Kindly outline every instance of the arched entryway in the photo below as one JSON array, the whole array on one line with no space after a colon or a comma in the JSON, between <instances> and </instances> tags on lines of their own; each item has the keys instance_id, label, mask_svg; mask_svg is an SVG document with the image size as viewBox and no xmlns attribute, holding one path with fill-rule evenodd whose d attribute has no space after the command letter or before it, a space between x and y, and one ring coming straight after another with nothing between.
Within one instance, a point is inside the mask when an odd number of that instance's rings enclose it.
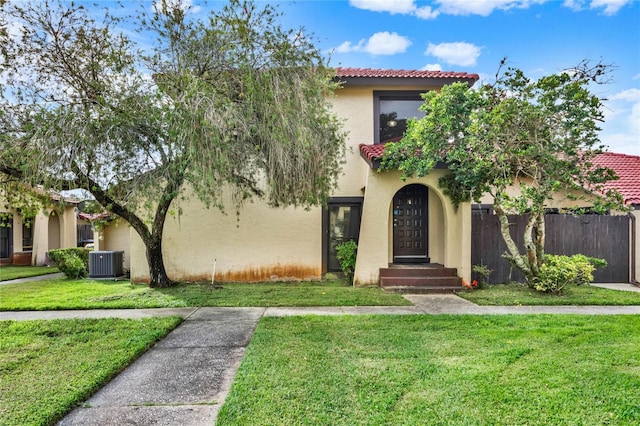
<instances>
[{"instance_id":1,"label":"arched entryway","mask_svg":"<svg viewBox=\"0 0 640 426\"><path fill-rule=\"evenodd\" d=\"M394 195L392 209L393 230L392 234L393 244L393 263L429 263L428 225L429 223L428 188L419 184L411 184L402 188Z\"/></svg>"},{"instance_id":2,"label":"arched entryway","mask_svg":"<svg viewBox=\"0 0 640 426\"><path fill-rule=\"evenodd\" d=\"M48 226L48 250L57 249L61 247L60 224L59 217L55 211L49 215Z\"/></svg>"}]
</instances>

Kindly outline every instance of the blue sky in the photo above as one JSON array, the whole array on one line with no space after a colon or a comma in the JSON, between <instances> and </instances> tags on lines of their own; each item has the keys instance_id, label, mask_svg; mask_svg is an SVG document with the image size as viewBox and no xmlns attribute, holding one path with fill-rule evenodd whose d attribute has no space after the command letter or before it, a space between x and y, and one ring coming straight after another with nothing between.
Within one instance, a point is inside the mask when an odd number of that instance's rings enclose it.
<instances>
[{"instance_id":1,"label":"blue sky","mask_svg":"<svg viewBox=\"0 0 640 426\"><path fill-rule=\"evenodd\" d=\"M281 1L269 0L281 10L283 26L293 28L304 27L307 33L313 34L316 43L326 54L333 66L403 69L426 69L478 73L482 79L491 80L502 58L507 56L509 65L522 69L530 78L538 78L576 65L585 59L614 65L610 84L594 87L594 91L607 99L601 140L614 152L640 155L640 0L313 0ZM167 0L191 6L190 12L204 19L208 8L218 8L225 3L221 0L205 2L198 0ZM98 8L117 6L114 0L95 0ZM82 2L90 8L95 7L91 1ZM124 4L129 7L138 7L134 2ZM143 4L152 5L152 0L143 0Z\"/></svg>"},{"instance_id":2,"label":"blue sky","mask_svg":"<svg viewBox=\"0 0 640 426\"><path fill-rule=\"evenodd\" d=\"M601 138L611 151L636 155L640 155L640 0L551 0L441 0L431 1L391 0L309 1L279 2L287 25L304 27L315 36L321 48L331 56L331 65L378 68L454 70L478 73L482 78L491 79L495 74L501 58L507 57L510 65L522 69L529 77L536 78L577 65L583 58L615 65L610 84L593 88L608 99Z\"/></svg>"}]
</instances>

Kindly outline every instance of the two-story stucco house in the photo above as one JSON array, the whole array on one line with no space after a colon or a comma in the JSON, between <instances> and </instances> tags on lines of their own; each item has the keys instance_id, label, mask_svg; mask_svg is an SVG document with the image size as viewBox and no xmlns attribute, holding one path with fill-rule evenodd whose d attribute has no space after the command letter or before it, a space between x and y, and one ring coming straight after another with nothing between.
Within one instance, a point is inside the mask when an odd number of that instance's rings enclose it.
<instances>
[{"instance_id":1,"label":"two-story stucco house","mask_svg":"<svg viewBox=\"0 0 640 426\"><path fill-rule=\"evenodd\" d=\"M473 86L479 75L459 72L384 70L352 68L339 68L335 78L343 83L332 102L336 114L345 120L344 129L348 134L346 161L340 181L327 206L308 210L292 208L273 209L258 201L246 205L238 216L206 208L194 200L183 206L180 219L166 221L164 232L164 260L169 276L178 280L210 280L215 262L216 281L261 281L275 279L320 279L326 272L341 271L335 253L335 246L346 239L358 240L358 255L354 280L356 285L378 285L381 270L392 264L427 263L442 265L461 278L469 280L471 275L470 252L470 205L454 207L437 186L438 178L449 171L445 168L436 170L424 178L402 181L398 173L378 172L376 159L384 142L400 138L405 128L407 118L418 117L422 114L417 108L423 103L420 94L460 80ZM132 232L131 253L131 277L134 282L149 279L143 244Z\"/></svg>"}]
</instances>

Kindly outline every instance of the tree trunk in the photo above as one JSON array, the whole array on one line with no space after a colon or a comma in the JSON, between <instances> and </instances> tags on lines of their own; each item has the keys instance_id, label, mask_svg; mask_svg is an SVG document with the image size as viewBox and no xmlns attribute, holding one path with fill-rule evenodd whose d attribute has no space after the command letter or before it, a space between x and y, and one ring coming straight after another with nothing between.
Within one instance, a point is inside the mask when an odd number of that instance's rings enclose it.
<instances>
[{"instance_id":1,"label":"tree trunk","mask_svg":"<svg viewBox=\"0 0 640 426\"><path fill-rule=\"evenodd\" d=\"M536 224L536 245L538 266L538 270L544 261L544 257L545 253L544 249L546 237L546 229L545 214L541 213L537 215Z\"/></svg>"},{"instance_id":2,"label":"tree trunk","mask_svg":"<svg viewBox=\"0 0 640 426\"><path fill-rule=\"evenodd\" d=\"M159 199L151 229L137 214L113 198L88 176L82 173L78 166L74 165L74 171L77 176L76 181L77 187L88 189L102 206L109 206L109 210L126 220L129 224L138 234L144 243L150 278L150 287L157 288L171 287L176 284L167 275L164 264L162 250L162 238L165 219L172 201L177 195L180 187L184 180L184 169L177 168L175 173L164 188L162 195Z\"/></svg>"},{"instance_id":3,"label":"tree trunk","mask_svg":"<svg viewBox=\"0 0 640 426\"><path fill-rule=\"evenodd\" d=\"M159 234L153 233L148 243L145 241L146 252L146 256L149 268L150 278L150 287L157 288L165 288L173 286L175 284L167 275L164 264L162 252L162 238L157 236Z\"/></svg>"},{"instance_id":4,"label":"tree trunk","mask_svg":"<svg viewBox=\"0 0 640 426\"><path fill-rule=\"evenodd\" d=\"M536 243L537 239L533 237L535 232L536 232L535 227L538 218L538 214L530 214L525 227L524 236L524 243L526 255L524 256L530 273L526 276L527 282L530 286L535 277L539 276L539 264L537 256L538 252Z\"/></svg>"},{"instance_id":5,"label":"tree trunk","mask_svg":"<svg viewBox=\"0 0 640 426\"><path fill-rule=\"evenodd\" d=\"M532 276L532 272L525 256L522 256L517 246L510 233L510 224L507 215L501 205L494 203L494 210L499 219L500 225L501 235L507 247L507 252L502 256L510 262L519 270L523 273L528 283Z\"/></svg>"}]
</instances>

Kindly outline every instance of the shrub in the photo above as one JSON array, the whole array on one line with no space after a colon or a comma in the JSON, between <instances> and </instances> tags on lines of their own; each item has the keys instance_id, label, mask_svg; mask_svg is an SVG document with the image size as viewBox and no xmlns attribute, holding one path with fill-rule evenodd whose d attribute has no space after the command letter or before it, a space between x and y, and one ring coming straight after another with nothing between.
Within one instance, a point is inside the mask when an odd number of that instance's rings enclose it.
<instances>
[{"instance_id":1,"label":"shrub","mask_svg":"<svg viewBox=\"0 0 640 426\"><path fill-rule=\"evenodd\" d=\"M488 279L489 275L494 271L490 269L485 265L472 265L472 272L475 273L478 278L477 281L478 285L476 287L480 288L484 288L488 283Z\"/></svg>"},{"instance_id":2,"label":"shrub","mask_svg":"<svg viewBox=\"0 0 640 426\"><path fill-rule=\"evenodd\" d=\"M49 259L55 263L59 270L63 272L67 278L73 279L77 279L85 277L88 275L88 254L90 250L83 248L67 248L61 249L50 250L48 253Z\"/></svg>"},{"instance_id":3,"label":"shrub","mask_svg":"<svg viewBox=\"0 0 640 426\"><path fill-rule=\"evenodd\" d=\"M336 254L337 258L340 263L342 271L345 275L345 278L348 284L353 284L353 279L355 268L357 253L357 244L354 240L349 240L337 245L336 248Z\"/></svg>"},{"instance_id":4,"label":"shrub","mask_svg":"<svg viewBox=\"0 0 640 426\"><path fill-rule=\"evenodd\" d=\"M593 271L598 267L606 266L606 260L595 258L591 258L581 254L578 254L570 257L563 255L546 255L543 263L540 269L540 274L533 283L533 287L537 290L543 292L558 294L568 285L578 285L587 284L593 281Z\"/></svg>"}]
</instances>

